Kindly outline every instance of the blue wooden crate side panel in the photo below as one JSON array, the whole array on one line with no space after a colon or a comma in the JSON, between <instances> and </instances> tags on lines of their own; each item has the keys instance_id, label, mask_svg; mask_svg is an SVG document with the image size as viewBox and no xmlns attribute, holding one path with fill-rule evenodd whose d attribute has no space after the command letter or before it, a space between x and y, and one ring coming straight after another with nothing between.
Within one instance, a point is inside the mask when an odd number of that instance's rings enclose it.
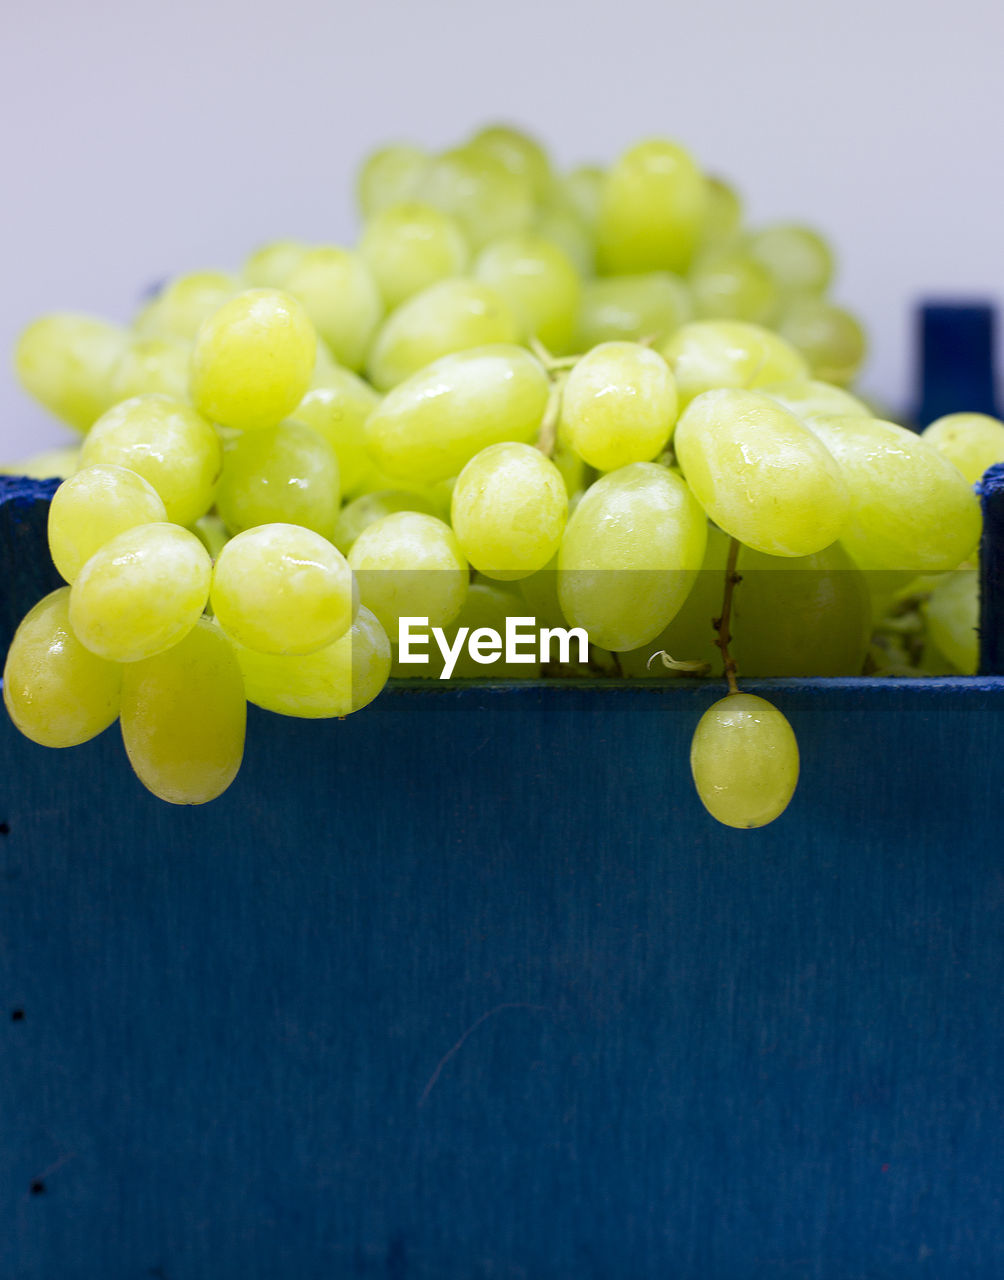
<instances>
[{"instance_id":1,"label":"blue wooden crate side panel","mask_svg":"<svg viewBox=\"0 0 1004 1280\"><path fill-rule=\"evenodd\" d=\"M915 413L918 429L945 415L960 412L979 412L999 417L1000 409L996 376L996 336L997 310L993 303L986 301L945 301L922 303L916 311L919 400Z\"/></svg>"},{"instance_id":2,"label":"blue wooden crate side panel","mask_svg":"<svg viewBox=\"0 0 1004 1280\"><path fill-rule=\"evenodd\" d=\"M1004 464L996 464L987 469L980 485L983 527L979 556L980 566L980 671L987 675L1004 675Z\"/></svg>"},{"instance_id":3,"label":"blue wooden crate side panel","mask_svg":"<svg viewBox=\"0 0 1004 1280\"><path fill-rule=\"evenodd\" d=\"M363 714L335 724L251 715L247 764L231 791L207 809L180 810L157 803L131 777L115 730L73 752L51 753L0 727L0 988L24 1017L0 1033L4 1139L0 1147L0 1274L7 1280L100 1280L374 1276L418 1280L490 1278L887 1280L928 1275L976 1280L1004 1275L1004 1144L1001 1123L1004 728L1001 681L774 683L770 694L793 722L803 750L803 778L789 812L761 832L729 832L704 816L687 775L689 734L718 689L692 686L390 690Z\"/></svg>"},{"instance_id":4,"label":"blue wooden crate side panel","mask_svg":"<svg viewBox=\"0 0 1004 1280\"><path fill-rule=\"evenodd\" d=\"M0 663L4 658L18 624L26 612L47 593L64 584L53 564L48 550L47 529L49 502L60 482L56 480L43 481L0 475Z\"/></svg>"}]
</instances>

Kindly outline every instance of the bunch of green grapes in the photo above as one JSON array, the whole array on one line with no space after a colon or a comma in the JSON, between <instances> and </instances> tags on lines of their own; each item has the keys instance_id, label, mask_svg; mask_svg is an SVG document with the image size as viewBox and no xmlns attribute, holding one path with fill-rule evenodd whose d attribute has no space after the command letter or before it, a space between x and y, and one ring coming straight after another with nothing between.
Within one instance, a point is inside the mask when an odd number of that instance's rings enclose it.
<instances>
[{"instance_id":1,"label":"bunch of green grapes","mask_svg":"<svg viewBox=\"0 0 1004 1280\"><path fill-rule=\"evenodd\" d=\"M126 327L70 314L43 316L21 335L15 362L26 389L84 436L80 448L31 460L18 471L66 477L51 505L48 541L65 586L37 604L18 629L4 669L4 698L14 723L33 740L59 747L86 741L118 718L132 767L153 793L175 803L201 803L221 794L240 768L248 700L277 714L340 718L372 702L392 675L412 675L397 648L401 618L426 618L452 646L520 616L588 633L589 660L568 664L573 674L688 677L725 670L730 692L696 726L691 763L698 794L713 816L734 827L760 826L783 812L798 780L798 745L779 710L738 687L738 677L856 674L883 666L874 622L911 596L938 651L965 671L973 656L971 561L981 526L972 480L1004 455L1004 425L946 420L921 437L879 418L848 390L866 350L857 320L828 300L834 258L817 232L795 223L748 229L737 194L674 142L653 139L631 147L611 165L559 173L536 140L510 127L490 127L443 154L393 144L367 158L357 182L363 226L355 247L276 241L253 252L237 272L197 271L168 282ZM534 678L553 669L535 660L494 668L509 678ZM473 648L456 662L454 679L486 674Z\"/></svg>"}]
</instances>

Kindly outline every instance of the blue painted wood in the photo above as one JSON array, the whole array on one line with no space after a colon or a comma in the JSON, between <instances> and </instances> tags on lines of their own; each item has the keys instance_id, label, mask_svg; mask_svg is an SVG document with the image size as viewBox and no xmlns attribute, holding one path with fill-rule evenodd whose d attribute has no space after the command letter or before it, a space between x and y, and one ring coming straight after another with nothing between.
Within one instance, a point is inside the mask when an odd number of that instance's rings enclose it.
<instances>
[{"instance_id":1,"label":"blue painted wood","mask_svg":"<svg viewBox=\"0 0 1004 1280\"><path fill-rule=\"evenodd\" d=\"M1004 464L995 464L986 471L980 486L983 526L980 553L980 669L985 674L1004 675Z\"/></svg>"},{"instance_id":2,"label":"blue painted wood","mask_svg":"<svg viewBox=\"0 0 1004 1280\"><path fill-rule=\"evenodd\" d=\"M996 338L996 309L990 302L922 303L917 310L920 395L915 416L920 429L945 414L964 411L978 412L1001 416L995 372Z\"/></svg>"},{"instance_id":3,"label":"blue painted wood","mask_svg":"<svg viewBox=\"0 0 1004 1280\"><path fill-rule=\"evenodd\" d=\"M60 480L31 480L20 477L0 475L0 662L6 653L15 630L25 612L48 592L64 584L51 561L47 541L48 505Z\"/></svg>"}]
</instances>

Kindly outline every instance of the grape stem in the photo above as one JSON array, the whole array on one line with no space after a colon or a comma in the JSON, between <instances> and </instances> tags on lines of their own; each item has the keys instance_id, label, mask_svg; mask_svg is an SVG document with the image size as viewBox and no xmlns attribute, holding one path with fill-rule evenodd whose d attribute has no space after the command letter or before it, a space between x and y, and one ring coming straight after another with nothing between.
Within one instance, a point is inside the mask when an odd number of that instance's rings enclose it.
<instances>
[{"instance_id":1,"label":"grape stem","mask_svg":"<svg viewBox=\"0 0 1004 1280\"><path fill-rule=\"evenodd\" d=\"M563 390L567 373L561 372L554 375L547 403L534 446L549 458L553 457L556 446L558 425L560 420Z\"/></svg>"},{"instance_id":2,"label":"grape stem","mask_svg":"<svg viewBox=\"0 0 1004 1280\"><path fill-rule=\"evenodd\" d=\"M739 690L736 679L736 663L729 650L729 644L732 638L730 630L730 619L733 593L735 586L743 579L736 571L737 561L740 544L734 536L730 541L726 570L721 615L712 624L717 633L715 644L721 651L724 662L724 673L729 685L729 694L737 694Z\"/></svg>"}]
</instances>

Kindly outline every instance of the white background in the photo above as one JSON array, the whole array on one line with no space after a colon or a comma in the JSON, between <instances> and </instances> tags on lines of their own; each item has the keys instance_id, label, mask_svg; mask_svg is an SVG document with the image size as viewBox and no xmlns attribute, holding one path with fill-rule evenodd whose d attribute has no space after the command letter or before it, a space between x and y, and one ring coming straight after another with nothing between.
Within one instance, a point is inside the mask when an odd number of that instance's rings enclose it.
<instances>
[{"instance_id":1,"label":"white background","mask_svg":"<svg viewBox=\"0 0 1004 1280\"><path fill-rule=\"evenodd\" d=\"M955 0L950 4L872 0L813 5L811 0L708 0L550 3L545 0L425 0L421 2L292 0L258 7L246 0L146 4L135 0L0 0L0 153L2 157L0 345L8 354L19 329L39 312L67 308L127 320L144 285L182 269L236 265L252 246L280 235L347 243L356 234L351 187L356 162L377 142L398 138L445 146L485 121L502 118L534 128L563 164L610 159L629 142L652 133L675 137L691 147L705 166L737 182L754 220L793 216L819 224L840 250L837 297L867 317L873 351L862 385L896 407L911 400L911 307L921 295L1004 297L1004 4L990 0ZM32 405L16 385L7 353L0 378L0 460L64 442L70 434Z\"/></svg>"}]
</instances>

